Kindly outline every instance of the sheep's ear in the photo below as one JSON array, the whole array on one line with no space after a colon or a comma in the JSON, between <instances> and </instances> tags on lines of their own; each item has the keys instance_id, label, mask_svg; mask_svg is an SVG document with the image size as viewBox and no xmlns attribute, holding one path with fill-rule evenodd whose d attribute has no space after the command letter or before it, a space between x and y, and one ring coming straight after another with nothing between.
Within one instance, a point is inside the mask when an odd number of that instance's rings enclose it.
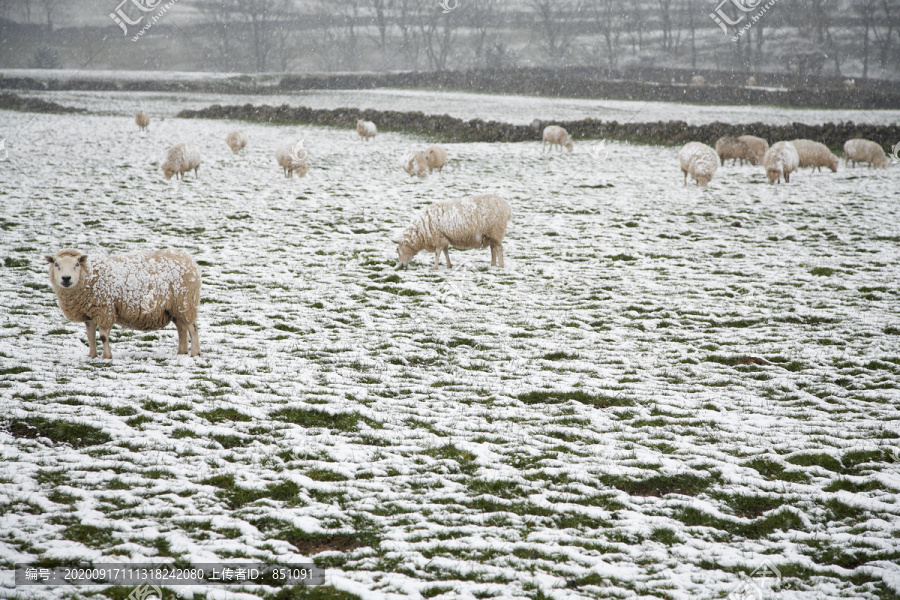
<instances>
[{"instance_id":1,"label":"sheep's ear","mask_svg":"<svg viewBox=\"0 0 900 600\"><path fill-rule=\"evenodd\" d=\"M44 257L47 262L52 264L55 260L54 256L49 255L45 255L45 257Z\"/></svg>"},{"instance_id":2,"label":"sheep's ear","mask_svg":"<svg viewBox=\"0 0 900 600\"><path fill-rule=\"evenodd\" d=\"M400 244L400 240L399 239L391 238L390 242L391 240L394 243L398 245Z\"/></svg>"},{"instance_id":3,"label":"sheep's ear","mask_svg":"<svg viewBox=\"0 0 900 600\"><path fill-rule=\"evenodd\" d=\"M86 261L88 257L87 256L86 254L81 254L78 259L78 263L83 265Z\"/></svg>"}]
</instances>

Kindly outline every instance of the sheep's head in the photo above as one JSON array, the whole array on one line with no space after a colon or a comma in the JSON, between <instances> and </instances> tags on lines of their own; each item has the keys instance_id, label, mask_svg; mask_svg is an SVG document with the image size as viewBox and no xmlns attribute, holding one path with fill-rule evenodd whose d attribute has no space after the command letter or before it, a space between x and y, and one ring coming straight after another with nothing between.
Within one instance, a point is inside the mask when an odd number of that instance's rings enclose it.
<instances>
[{"instance_id":1,"label":"sheep's head","mask_svg":"<svg viewBox=\"0 0 900 600\"><path fill-rule=\"evenodd\" d=\"M78 283L80 282L82 273L86 266L87 255L72 249L69 249L61 251L54 256L46 255L45 259L50 265L49 273L52 285L56 288L68 289L77 287Z\"/></svg>"},{"instance_id":2,"label":"sheep's head","mask_svg":"<svg viewBox=\"0 0 900 600\"><path fill-rule=\"evenodd\" d=\"M163 172L166 180L169 180L175 174L175 170L172 167L168 162L164 162L161 166Z\"/></svg>"},{"instance_id":3,"label":"sheep's head","mask_svg":"<svg viewBox=\"0 0 900 600\"><path fill-rule=\"evenodd\" d=\"M409 263L418 252L403 236L392 240L397 246L399 261L398 268L407 268Z\"/></svg>"},{"instance_id":4,"label":"sheep's head","mask_svg":"<svg viewBox=\"0 0 900 600\"><path fill-rule=\"evenodd\" d=\"M572 152L574 148L573 142L568 137L564 143L565 148L566 147L569 152Z\"/></svg>"},{"instance_id":5,"label":"sheep's head","mask_svg":"<svg viewBox=\"0 0 900 600\"><path fill-rule=\"evenodd\" d=\"M768 168L766 171L767 178L769 183L772 184L778 182L782 174L782 168Z\"/></svg>"},{"instance_id":6,"label":"sheep's head","mask_svg":"<svg viewBox=\"0 0 900 600\"><path fill-rule=\"evenodd\" d=\"M837 172L839 163L839 159L835 156L834 157L833 153L829 159L829 162L828 166L832 171L833 172Z\"/></svg>"},{"instance_id":7,"label":"sheep's head","mask_svg":"<svg viewBox=\"0 0 900 600\"><path fill-rule=\"evenodd\" d=\"M698 186L702 187L706 187L712 179L712 176L705 174L698 174L695 178Z\"/></svg>"}]
</instances>

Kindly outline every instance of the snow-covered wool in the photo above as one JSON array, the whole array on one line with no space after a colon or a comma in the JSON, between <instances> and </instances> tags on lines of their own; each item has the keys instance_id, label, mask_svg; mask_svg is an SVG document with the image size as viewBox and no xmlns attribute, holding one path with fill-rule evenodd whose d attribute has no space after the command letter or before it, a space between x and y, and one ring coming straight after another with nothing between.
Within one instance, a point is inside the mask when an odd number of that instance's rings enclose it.
<instances>
[{"instance_id":1,"label":"snow-covered wool","mask_svg":"<svg viewBox=\"0 0 900 600\"><path fill-rule=\"evenodd\" d=\"M295 171L300 179L308 173L307 158L307 154L301 143L286 140L277 147L275 153L276 160L279 166L282 166L285 178L292 178Z\"/></svg>"},{"instance_id":2,"label":"snow-covered wool","mask_svg":"<svg viewBox=\"0 0 900 600\"><path fill-rule=\"evenodd\" d=\"M719 158L714 149L700 142L689 142L683 146L679 154L680 165L684 175L684 186L686 184L689 173L698 186L705 187L710 182L719 166Z\"/></svg>"},{"instance_id":3,"label":"snow-covered wool","mask_svg":"<svg viewBox=\"0 0 900 600\"><path fill-rule=\"evenodd\" d=\"M744 144L750 154L744 158L747 160L754 166L758 165L762 162L769 145L765 139L750 135L742 135L737 137L737 140Z\"/></svg>"},{"instance_id":4,"label":"snow-covered wool","mask_svg":"<svg viewBox=\"0 0 900 600\"><path fill-rule=\"evenodd\" d=\"M441 172L447 161L447 152L441 145L433 145L426 148L425 153L424 153L427 165L430 173L435 169Z\"/></svg>"},{"instance_id":5,"label":"snow-covered wool","mask_svg":"<svg viewBox=\"0 0 900 600\"><path fill-rule=\"evenodd\" d=\"M781 177L783 176L785 183L789 183L789 178L791 173L799 168L799 156L797 150L790 141L781 141L772 145L766 153L763 160L763 164L766 170L767 178L770 184L780 183Z\"/></svg>"},{"instance_id":6,"label":"snow-covered wool","mask_svg":"<svg viewBox=\"0 0 900 600\"><path fill-rule=\"evenodd\" d=\"M398 247L400 265L406 267L414 256L423 249L435 253L434 269L439 268L441 251L445 255L448 268L452 268L449 257L448 246L464 249L491 247L491 266L504 267L502 243L511 214L509 203L498 195L486 194L439 202L426 207L414 218L411 224L395 241Z\"/></svg>"},{"instance_id":7,"label":"snow-covered wool","mask_svg":"<svg viewBox=\"0 0 900 600\"><path fill-rule=\"evenodd\" d=\"M560 152L564 146L571 152L573 151L573 144L567 131L562 127L554 125L549 125L543 129L543 140L542 149L546 149L546 144L549 143L551 152L554 146L559 146Z\"/></svg>"},{"instance_id":8,"label":"snow-covered wool","mask_svg":"<svg viewBox=\"0 0 900 600\"><path fill-rule=\"evenodd\" d=\"M873 166L877 168L886 168L888 164L887 158L883 149L880 145L872 141L858 138L849 140L844 144L845 162L845 167L848 162L852 162L854 167L859 163L868 163L870 168Z\"/></svg>"},{"instance_id":9,"label":"snow-covered wool","mask_svg":"<svg viewBox=\"0 0 900 600\"><path fill-rule=\"evenodd\" d=\"M838 170L839 160L824 144L811 140L805 139L796 139L791 141L798 153L799 159L799 167L810 167L815 170L819 171L822 167L826 167L835 172Z\"/></svg>"},{"instance_id":10,"label":"snow-covered wool","mask_svg":"<svg viewBox=\"0 0 900 600\"><path fill-rule=\"evenodd\" d=\"M63 249L54 256L46 256L51 283L64 316L71 321L85 323L92 358L97 356L95 336L98 328L103 346L102 359L112 359L110 333L114 324L141 331L150 331L164 328L169 322L174 322L178 333L178 354L188 354L188 333L191 341L190 356L200 355L199 340L196 323L200 296L201 276L198 266L188 254L172 250L146 251L117 256L86 255L76 249Z\"/></svg>"},{"instance_id":11,"label":"snow-covered wool","mask_svg":"<svg viewBox=\"0 0 900 600\"><path fill-rule=\"evenodd\" d=\"M723 166L727 159L732 159L734 165L739 159L742 166L745 159L749 161L751 153L749 147L737 138L730 136L723 136L716 141L715 150Z\"/></svg>"},{"instance_id":12,"label":"snow-covered wool","mask_svg":"<svg viewBox=\"0 0 900 600\"><path fill-rule=\"evenodd\" d=\"M705 78L700 75L696 75L692 77L691 82L692 85L704 85L705 83Z\"/></svg>"},{"instance_id":13,"label":"snow-covered wool","mask_svg":"<svg viewBox=\"0 0 900 600\"><path fill-rule=\"evenodd\" d=\"M403 156L401 163L405 171L412 176L417 176L423 179L427 174L427 162L426 155L420 151L412 151Z\"/></svg>"},{"instance_id":14,"label":"snow-covered wool","mask_svg":"<svg viewBox=\"0 0 900 600\"><path fill-rule=\"evenodd\" d=\"M234 154L236 154L245 148L249 140L243 130L236 130L229 133L226 138L226 142Z\"/></svg>"},{"instance_id":15,"label":"snow-covered wool","mask_svg":"<svg viewBox=\"0 0 900 600\"><path fill-rule=\"evenodd\" d=\"M168 150L166 160L162 163L161 168L167 180L176 174L176 178L184 179L184 173L193 169L195 173L195 177L198 176L198 169L201 162L201 156L198 150L190 144L180 143Z\"/></svg>"},{"instance_id":16,"label":"snow-covered wool","mask_svg":"<svg viewBox=\"0 0 900 600\"><path fill-rule=\"evenodd\" d=\"M150 116L142 110L137 110L135 113L135 121L141 131L145 130L148 126L150 122Z\"/></svg>"},{"instance_id":17,"label":"snow-covered wool","mask_svg":"<svg viewBox=\"0 0 900 600\"><path fill-rule=\"evenodd\" d=\"M376 126L373 122L369 121L360 120L357 121L357 132L364 141L368 141L369 138L373 138L377 135L377 130Z\"/></svg>"}]
</instances>

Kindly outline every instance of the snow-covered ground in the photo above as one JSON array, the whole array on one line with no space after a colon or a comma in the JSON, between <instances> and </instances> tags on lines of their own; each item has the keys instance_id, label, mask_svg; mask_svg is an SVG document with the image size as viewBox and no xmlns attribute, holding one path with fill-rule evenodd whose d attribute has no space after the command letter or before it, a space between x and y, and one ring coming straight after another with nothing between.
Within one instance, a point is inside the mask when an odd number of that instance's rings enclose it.
<instances>
[{"instance_id":1,"label":"snow-covered ground","mask_svg":"<svg viewBox=\"0 0 900 600\"><path fill-rule=\"evenodd\" d=\"M790 185L767 186L762 168L723 166L707 190L683 186L675 148L608 143L605 148L578 143L574 153L543 155L539 144L447 144L450 161L443 173L419 181L401 171L399 157L429 140L385 133L366 145L351 129L274 127L206 120L155 119L146 133L138 132L129 109L126 116L0 113L8 156L0 164L0 552L4 568L23 560L296 560L316 558L337 598L744 598L885 598L900 592L900 410L900 194L900 168L795 174ZM49 284L43 255L73 246L92 255L166 246L192 252L204 272L200 358L176 357L176 331L113 332L113 361L88 360L84 327L64 320ZM399 272L392 237L427 202L482 192L501 193L513 207L503 269L489 268L489 251L451 251L455 269L433 271L425 253ZM198 179L165 182L158 167L167 147L190 140L205 153ZM284 178L273 157L275 143L303 137L311 171L302 180ZM20 598L85 597L97 588L13 589L11 571L1 571L0 594ZM183 588L184 597L254 598L265 590ZM232 156L223 139L237 125L250 136L246 156ZM156 94L158 114L173 115L185 105ZM96 94L100 108L119 96Z\"/></svg>"},{"instance_id":2,"label":"snow-covered ground","mask_svg":"<svg viewBox=\"0 0 900 600\"><path fill-rule=\"evenodd\" d=\"M900 122L900 110L868 110L800 109L772 106L717 106L635 101L577 99L412 90L376 89L372 90L314 90L281 95L224 94L191 94L147 92L80 92L74 91L26 92L22 94L111 115L133 114L135 109L141 108L154 116L171 117L184 108L199 109L215 104L230 105L257 104L303 106L319 109L355 108L383 110L420 111L426 114L444 114L468 120L474 118L519 124L531 123L534 119L564 121L589 118L621 122L646 122L682 120L690 124L703 124L717 121L729 123L748 123L759 122L778 125L793 123L815 124L852 121L857 123L884 125Z\"/></svg>"}]
</instances>

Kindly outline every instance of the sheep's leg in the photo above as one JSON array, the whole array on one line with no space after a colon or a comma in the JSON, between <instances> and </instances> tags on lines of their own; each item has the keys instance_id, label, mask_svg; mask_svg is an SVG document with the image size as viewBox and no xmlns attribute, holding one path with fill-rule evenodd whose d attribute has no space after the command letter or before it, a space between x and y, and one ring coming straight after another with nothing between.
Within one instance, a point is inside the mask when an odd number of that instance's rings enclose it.
<instances>
[{"instance_id":1,"label":"sheep's leg","mask_svg":"<svg viewBox=\"0 0 900 600\"><path fill-rule=\"evenodd\" d=\"M498 267L502 268L504 267L503 248L502 242L497 242L496 247Z\"/></svg>"},{"instance_id":2,"label":"sheep's leg","mask_svg":"<svg viewBox=\"0 0 900 600\"><path fill-rule=\"evenodd\" d=\"M191 349L190 356L194 357L200 355L200 348L198 331L197 327L196 322L193 322L188 325L188 329L190 334L191 342Z\"/></svg>"},{"instance_id":3,"label":"sheep's leg","mask_svg":"<svg viewBox=\"0 0 900 600\"><path fill-rule=\"evenodd\" d=\"M96 341L96 332L97 326L95 322L89 320L85 323L87 336L89 344L89 358L96 358L97 354Z\"/></svg>"},{"instance_id":4,"label":"sheep's leg","mask_svg":"<svg viewBox=\"0 0 900 600\"><path fill-rule=\"evenodd\" d=\"M687 178L688 174L687 171L684 171L684 186L688 185L687 184Z\"/></svg>"},{"instance_id":5,"label":"sheep's leg","mask_svg":"<svg viewBox=\"0 0 900 600\"><path fill-rule=\"evenodd\" d=\"M449 246L444 246L443 251L444 254L446 259L448 269L452 268L449 255Z\"/></svg>"},{"instance_id":6,"label":"sheep's leg","mask_svg":"<svg viewBox=\"0 0 900 600\"><path fill-rule=\"evenodd\" d=\"M784 175L785 183L789 183L789 179L790 173L787 172L786 171Z\"/></svg>"},{"instance_id":7,"label":"sheep's leg","mask_svg":"<svg viewBox=\"0 0 900 600\"><path fill-rule=\"evenodd\" d=\"M440 264L440 260L441 248L437 248L435 251L435 260L432 271L433 270L435 270L439 269Z\"/></svg>"},{"instance_id":8,"label":"sheep's leg","mask_svg":"<svg viewBox=\"0 0 900 600\"><path fill-rule=\"evenodd\" d=\"M491 266L496 266L496 259L497 253L495 245L492 243L490 244L491 256Z\"/></svg>"},{"instance_id":9,"label":"sheep's leg","mask_svg":"<svg viewBox=\"0 0 900 600\"><path fill-rule=\"evenodd\" d=\"M112 359L111 346L110 335L111 331L111 327L106 327L100 326L99 329L100 334L99 338L103 345L102 359Z\"/></svg>"},{"instance_id":10,"label":"sheep's leg","mask_svg":"<svg viewBox=\"0 0 900 600\"><path fill-rule=\"evenodd\" d=\"M188 354L188 327L184 320L179 318L174 320L178 336L178 346L177 355Z\"/></svg>"}]
</instances>

